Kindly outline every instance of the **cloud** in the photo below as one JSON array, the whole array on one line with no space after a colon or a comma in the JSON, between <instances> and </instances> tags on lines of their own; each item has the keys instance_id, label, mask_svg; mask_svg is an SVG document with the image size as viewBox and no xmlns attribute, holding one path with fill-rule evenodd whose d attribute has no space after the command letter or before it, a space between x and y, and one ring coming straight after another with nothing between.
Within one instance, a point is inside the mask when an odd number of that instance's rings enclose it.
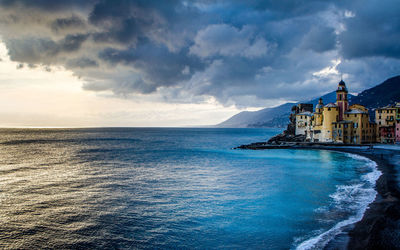
<instances>
[{"instance_id":1,"label":"cloud","mask_svg":"<svg viewBox=\"0 0 400 250\"><path fill-rule=\"evenodd\" d=\"M59 41L55 42L49 38L34 38L34 37L18 39L13 39L6 41L7 48L9 49L9 54L11 59L16 61L30 63L36 63L51 64L57 55L61 53L69 53L78 51L88 36L84 34L75 34L73 35L68 35L64 38Z\"/></svg>"},{"instance_id":2,"label":"cloud","mask_svg":"<svg viewBox=\"0 0 400 250\"><path fill-rule=\"evenodd\" d=\"M247 25L240 30L232 26L225 24L213 24L199 31L194 39L195 44L190 49L190 53L203 58L215 56L241 56L251 58L264 56L268 50L268 45L264 38L260 37L255 38L253 29Z\"/></svg>"},{"instance_id":3,"label":"cloud","mask_svg":"<svg viewBox=\"0 0 400 250\"><path fill-rule=\"evenodd\" d=\"M171 103L203 102L211 98L224 105L251 106L271 105L272 100L298 100L316 96L333 89L340 77L340 73L344 73L352 91L359 91L399 73L400 63L400 33L399 6L395 0L347 1L304 0L272 1L245 1L230 0L210 1L206 0L192 1L175 0L169 1L121 0L56 1L0 0L0 35L7 47L11 60L33 67L43 64L47 67L64 66L86 82L83 87L86 91L110 92L119 97L128 98L143 95L150 99L155 97ZM336 69L325 74L320 73L332 67Z\"/></svg>"},{"instance_id":4,"label":"cloud","mask_svg":"<svg viewBox=\"0 0 400 250\"><path fill-rule=\"evenodd\" d=\"M97 67L99 66L97 62L96 61L89 58L82 57L84 58L78 58L69 60L66 65L68 69L69 68L81 68L81 69L93 67Z\"/></svg>"},{"instance_id":5,"label":"cloud","mask_svg":"<svg viewBox=\"0 0 400 250\"><path fill-rule=\"evenodd\" d=\"M343 56L348 59L355 58L376 56L389 57L400 59L400 48L399 44L400 36L400 17L398 13L400 12L400 4L396 1L391 1L387 0L379 1L373 0L375 1L357 1L358 4L350 7L353 15L346 19L344 22L346 29L339 37L342 47L341 51Z\"/></svg>"},{"instance_id":6,"label":"cloud","mask_svg":"<svg viewBox=\"0 0 400 250\"><path fill-rule=\"evenodd\" d=\"M72 32L81 30L85 28L85 21L83 20L79 17L75 15L70 16L72 17L61 18L57 18L53 21L52 21L50 25L53 32L57 33L66 32Z\"/></svg>"}]
</instances>

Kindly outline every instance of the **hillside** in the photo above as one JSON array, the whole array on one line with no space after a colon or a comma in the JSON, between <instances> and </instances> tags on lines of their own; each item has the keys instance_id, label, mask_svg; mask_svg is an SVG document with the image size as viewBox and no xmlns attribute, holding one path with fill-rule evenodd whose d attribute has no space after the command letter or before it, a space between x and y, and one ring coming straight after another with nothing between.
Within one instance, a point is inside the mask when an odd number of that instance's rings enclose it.
<instances>
[{"instance_id":1,"label":"hillside","mask_svg":"<svg viewBox=\"0 0 400 250\"><path fill-rule=\"evenodd\" d=\"M385 106L389 104L394 104L396 101L400 103L400 76L396 76L388 79L382 83L372 88L366 90L362 92L357 96L352 99L351 102L353 104L357 103L363 105L369 109L373 109Z\"/></svg>"},{"instance_id":2,"label":"hillside","mask_svg":"<svg viewBox=\"0 0 400 250\"><path fill-rule=\"evenodd\" d=\"M289 121L289 115L291 111L291 107L298 103L286 103L279 106L272 108L267 108L257 111L249 112L251 111L244 111L237 114L233 116L227 120L215 126L218 127L282 127L282 128L286 127ZM336 100L336 95L335 91L334 91L322 96L324 103L335 102ZM318 102L319 97L314 99L306 101L302 101L302 103L311 103L315 106ZM349 95L350 100L354 96Z\"/></svg>"}]
</instances>

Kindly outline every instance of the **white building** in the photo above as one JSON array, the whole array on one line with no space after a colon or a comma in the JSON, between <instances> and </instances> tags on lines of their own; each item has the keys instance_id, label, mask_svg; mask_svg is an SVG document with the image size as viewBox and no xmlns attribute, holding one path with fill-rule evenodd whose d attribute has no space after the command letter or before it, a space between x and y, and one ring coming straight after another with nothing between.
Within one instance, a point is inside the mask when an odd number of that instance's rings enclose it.
<instances>
[{"instance_id":1,"label":"white building","mask_svg":"<svg viewBox=\"0 0 400 250\"><path fill-rule=\"evenodd\" d=\"M310 133L312 126L311 122L312 114L313 113L306 111L308 112L304 112L297 114L296 115L296 122L295 135L306 135Z\"/></svg>"}]
</instances>

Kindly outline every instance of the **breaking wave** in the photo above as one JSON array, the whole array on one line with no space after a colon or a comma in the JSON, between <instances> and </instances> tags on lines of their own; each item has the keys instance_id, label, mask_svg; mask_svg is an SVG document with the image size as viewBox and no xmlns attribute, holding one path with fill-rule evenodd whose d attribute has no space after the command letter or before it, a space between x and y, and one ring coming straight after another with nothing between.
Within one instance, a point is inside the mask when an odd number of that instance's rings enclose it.
<instances>
[{"instance_id":1,"label":"breaking wave","mask_svg":"<svg viewBox=\"0 0 400 250\"><path fill-rule=\"evenodd\" d=\"M332 227L330 229L308 239L300 243L296 248L300 250L311 249L323 249L334 237L343 232L343 229L361 220L370 203L372 203L375 199L377 194L375 187L376 182L382 173L377 168L377 163L365 157L358 155L346 153L346 156L350 157L356 160L364 161L366 163L365 168L368 172L361 176L361 183L359 183L348 185L338 185L335 193L331 194L332 202L331 206L333 206L335 210L343 212L350 215L347 218L337 223Z\"/></svg>"}]
</instances>

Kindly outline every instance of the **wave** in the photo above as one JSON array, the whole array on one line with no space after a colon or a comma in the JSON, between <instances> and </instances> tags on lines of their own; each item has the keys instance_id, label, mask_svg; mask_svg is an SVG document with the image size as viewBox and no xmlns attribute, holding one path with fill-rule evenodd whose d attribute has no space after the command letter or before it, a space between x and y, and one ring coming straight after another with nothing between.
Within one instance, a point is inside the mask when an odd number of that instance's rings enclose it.
<instances>
[{"instance_id":1,"label":"wave","mask_svg":"<svg viewBox=\"0 0 400 250\"><path fill-rule=\"evenodd\" d=\"M330 229L299 244L296 248L300 250L311 249L323 249L334 237L343 232L344 228L361 220L370 203L371 203L375 200L377 193L375 189L376 182L382 173L377 168L377 163L366 157L358 155L346 153L347 156L356 160L366 161L366 167L371 171L361 176L363 183L359 183L350 185L338 185L335 193L331 194L330 196L333 200L334 208L347 211L355 211L355 213L346 219L337 223Z\"/></svg>"}]
</instances>

